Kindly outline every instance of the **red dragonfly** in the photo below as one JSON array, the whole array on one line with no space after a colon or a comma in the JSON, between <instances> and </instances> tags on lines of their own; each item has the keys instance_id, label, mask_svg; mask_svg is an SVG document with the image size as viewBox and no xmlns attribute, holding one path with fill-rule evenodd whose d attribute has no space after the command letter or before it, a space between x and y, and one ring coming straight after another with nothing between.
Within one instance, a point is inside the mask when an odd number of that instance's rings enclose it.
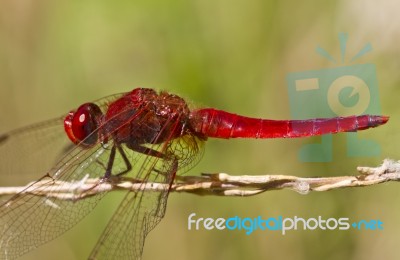
<instances>
[{"instance_id":1,"label":"red dragonfly","mask_svg":"<svg viewBox=\"0 0 400 260\"><path fill-rule=\"evenodd\" d=\"M362 130L384 124L388 121L388 117L367 115L322 119L296 120L274 120L250 118L211 108L191 110L182 97L164 92L157 93L154 89L138 88L130 92L111 96L90 103L86 103L63 117L37 124L0 135L0 169L2 186L14 186L14 181L26 185L34 173L45 173L38 181L28 184L23 191L5 198L0 205L0 259L14 259L43 244L57 237L74 226L94 208L107 192L99 192L83 199L70 199L81 192L78 188L84 186L87 191L102 183L114 184L117 179L129 177L142 185L149 182L162 183L168 188L174 182L175 176L193 167L201 157L203 144L208 137L217 138L284 138L305 137L332 133ZM156 191L126 191L123 199L88 259L141 259L145 237L161 220L165 212L169 188ZM71 192L60 197L37 195L42 193L52 194L60 187ZM57 153L58 149L66 144L64 139L67 135L73 144L61 153ZM95 183L85 183L90 179L98 179Z\"/></svg>"}]
</instances>

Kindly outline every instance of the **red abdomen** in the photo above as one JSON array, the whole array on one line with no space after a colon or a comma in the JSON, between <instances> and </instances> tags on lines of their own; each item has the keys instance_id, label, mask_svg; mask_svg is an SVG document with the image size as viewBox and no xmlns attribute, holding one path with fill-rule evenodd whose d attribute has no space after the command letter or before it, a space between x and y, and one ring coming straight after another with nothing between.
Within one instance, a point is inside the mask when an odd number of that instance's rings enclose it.
<instances>
[{"instance_id":1,"label":"red abdomen","mask_svg":"<svg viewBox=\"0 0 400 260\"><path fill-rule=\"evenodd\" d=\"M191 121L193 129L197 132L208 137L221 138L291 138L313 136L341 132L352 132L366 129L378 126L384 124L388 121L389 117L383 116L368 115L328 118L322 118L302 120L279 120L259 119L246 117L210 108L192 111L191 116Z\"/></svg>"}]
</instances>

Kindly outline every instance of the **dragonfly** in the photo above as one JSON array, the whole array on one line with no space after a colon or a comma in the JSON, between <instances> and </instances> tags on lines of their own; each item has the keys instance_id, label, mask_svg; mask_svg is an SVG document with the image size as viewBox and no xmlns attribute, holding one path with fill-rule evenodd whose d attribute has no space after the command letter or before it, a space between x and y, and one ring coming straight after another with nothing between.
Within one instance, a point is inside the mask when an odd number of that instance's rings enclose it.
<instances>
[{"instance_id":1,"label":"dragonfly","mask_svg":"<svg viewBox=\"0 0 400 260\"><path fill-rule=\"evenodd\" d=\"M0 135L0 181L4 187L24 184L23 189L15 194L3 195L0 201L0 259L14 259L54 239L73 227L94 209L99 202L109 191L98 191L83 199L79 199L79 194L96 190L99 185L106 184L112 185L120 180L129 179L140 185L143 185L143 189L124 191L123 197L90 255L88 259L141 259L145 237L161 220L165 213L169 191L176 177L191 169L200 159L204 149L203 145L208 138L293 138L314 136L332 133L357 131L379 126L386 123L390 117L375 115L368 115L300 120L272 120L247 117L212 108L191 109L185 100L177 95L146 88L136 88L129 92L110 96L85 104L58 118L22 128ZM165 184L161 190L149 191L144 189L145 183L158 183ZM61 187L66 192L59 196L53 196ZM32 182L32 176L42 176Z\"/></svg>"}]
</instances>

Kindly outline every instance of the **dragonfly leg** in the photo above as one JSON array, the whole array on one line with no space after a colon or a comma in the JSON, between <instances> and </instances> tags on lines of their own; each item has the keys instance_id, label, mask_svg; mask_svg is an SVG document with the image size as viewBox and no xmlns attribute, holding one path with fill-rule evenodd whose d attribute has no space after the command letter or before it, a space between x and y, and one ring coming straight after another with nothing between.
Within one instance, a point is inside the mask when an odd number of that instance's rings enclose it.
<instances>
[{"instance_id":1,"label":"dragonfly leg","mask_svg":"<svg viewBox=\"0 0 400 260\"><path fill-rule=\"evenodd\" d=\"M114 163L116 152L118 150L126 166L126 169L116 175L116 176L120 176L125 174L131 170L132 168L132 166L123 149L119 144L115 144L111 149L110 156L107 164L106 171L104 177L106 179L110 178L112 174L113 163Z\"/></svg>"},{"instance_id":2,"label":"dragonfly leg","mask_svg":"<svg viewBox=\"0 0 400 260\"><path fill-rule=\"evenodd\" d=\"M121 146L122 145L116 144L111 148L111 152L110 155L106 169L105 178L109 178L112 174L111 170L112 170L114 159L115 161L116 149L117 149L121 156L126 166L126 170L122 171L114 176L120 176L125 174L131 170L132 166L125 152ZM132 146L134 145L128 145L128 148L140 153L164 159L167 157L162 153L153 149L138 145Z\"/></svg>"},{"instance_id":3,"label":"dragonfly leg","mask_svg":"<svg viewBox=\"0 0 400 260\"><path fill-rule=\"evenodd\" d=\"M131 171L132 167L132 166L123 149L120 145L117 145L117 148L122 157L123 160L126 166L126 170L123 171L117 174L116 176L120 176L125 174L130 171Z\"/></svg>"},{"instance_id":4,"label":"dragonfly leg","mask_svg":"<svg viewBox=\"0 0 400 260\"><path fill-rule=\"evenodd\" d=\"M127 144L127 147L139 153L146 154L144 155L149 155L155 157L161 158L162 159L166 159L166 155L165 154L153 149L139 145L135 144Z\"/></svg>"},{"instance_id":5,"label":"dragonfly leg","mask_svg":"<svg viewBox=\"0 0 400 260\"><path fill-rule=\"evenodd\" d=\"M111 149L110 155L108 161L106 171L104 175L104 178L107 179L112 175L112 169L115 158L116 152L116 145L113 145Z\"/></svg>"},{"instance_id":6,"label":"dragonfly leg","mask_svg":"<svg viewBox=\"0 0 400 260\"><path fill-rule=\"evenodd\" d=\"M178 161L175 157L173 160L173 163L171 171L172 175L171 173L171 179L169 181L169 190L170 190L175 179L178 168Z\"/></svg>"},{"instance_id":7,"label":"dragonfly leg","mask_svg":"<svg viewBox=\"0 0 400 260\"><path fill-rule=\"evenodd\" d=\"M162 159L172 161L172 165L170 169L167 172L153 168L152 171L156 172L157 174L161 174L165 177L168 178L169 176L173 176L171 180L167 179L170 184L170 189L175 178L178 167L178 161L176 157L172 154L172 157L168 154L162 153L156 150L150 148L135 144L127 144L128 148L129 148L135 151L143 154L148 155Z\"/></svg>"}]
</instances>

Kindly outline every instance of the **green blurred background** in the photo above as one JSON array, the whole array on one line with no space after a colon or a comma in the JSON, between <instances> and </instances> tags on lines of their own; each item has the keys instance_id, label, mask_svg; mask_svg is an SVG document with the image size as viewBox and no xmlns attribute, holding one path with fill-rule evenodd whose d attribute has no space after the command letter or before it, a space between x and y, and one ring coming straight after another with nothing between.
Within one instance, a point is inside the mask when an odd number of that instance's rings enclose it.
<instances>
[{"instance_id":1,"label":"green blurred background","mask_svg":"<svg viewBox=\"0 0 400 260\"><path fill-rule=\"evenodd\" d=\"M311 70L337 66L315 54L315 46L320 45L337 58L340 52L337 36L340 31L349 33L348 53L355 54L369 41L375 49L358 63L374 63L377 69L382 113L391 115L389 125L361 133L360 137L376 140L382 147L382 157L366 158L347 158L345 154L345 135L334 136L334 160L330 163L303 163L298 160L297 153L302 144L319 139L277 140L208 140L203 159L189 174L204 172L225 172L236 175L247 174L285 174L305 176L328 176L354 174L356 165L376 166L385 157L398 159L398 110L400 51L398 47L400 27L399 3L390 0L376 1L265 1L261 0L241 1L48 1L9 1L0 2L0 132L60 115L82 103L111 94L128 91L138 86L162 89L184 96L198 106L210 106L250 116L277 119L289 118L290 114L285 75L290 72ZM171 194L165 218L147 237L143 259L375 259L383 256L387 259L399 258L398 248L400 184L390 183L368 188L346 189L303 196L291 191L269 192L249 198L203 197L187 194ZM384 222L384 230L380 231L309 231L292 231L283 237L279 232L257 231L248 236L240 231L187 231L187 217L193 212L200 217L277 217L347 217L351 219L379 219ZM111 197L104 200L89 217L63 236L23 257L22 259L83 259L87 257L118 202Z\"/></svg>"}]
</instances>

